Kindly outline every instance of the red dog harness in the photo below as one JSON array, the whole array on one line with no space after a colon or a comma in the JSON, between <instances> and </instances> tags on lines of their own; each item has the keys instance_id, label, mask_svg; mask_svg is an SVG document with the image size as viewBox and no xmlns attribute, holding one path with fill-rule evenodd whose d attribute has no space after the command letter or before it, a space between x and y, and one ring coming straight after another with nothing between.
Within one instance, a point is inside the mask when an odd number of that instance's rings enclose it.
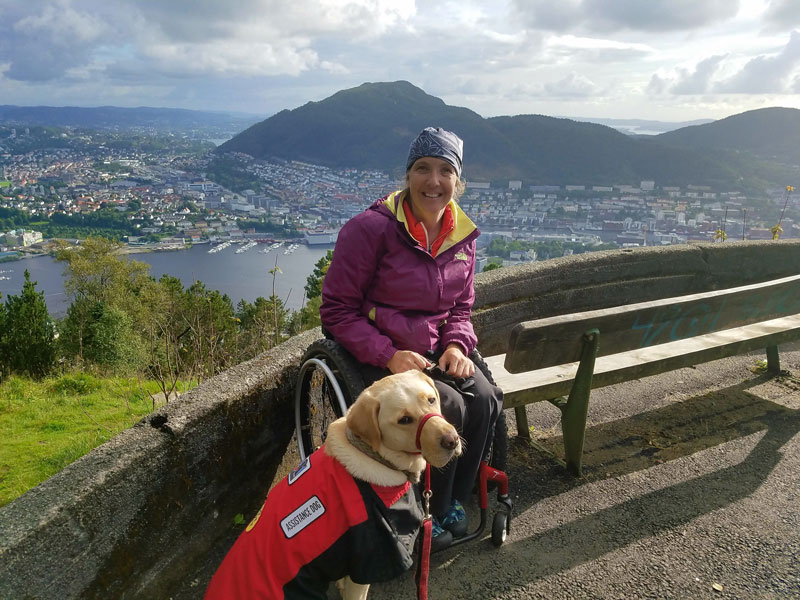
<instances>
[{"instance_id":1,"label":"red dog harness","mask_svg":"<svg viewBox=\"0 0 800 600\"><path fill-rule=\"evenodd\" d=\"M326 454L323 448L314 453L271 490L261 510L236 541L212 579L205 596L206 600L263 599L325 600L329 583L348 575L355 583L364 584L389 580L409 569L413 562L413 548L422 518L417 487L407 482L403 485L382 487L353 478L339 462Z\"/></svg>"}]
</instances>

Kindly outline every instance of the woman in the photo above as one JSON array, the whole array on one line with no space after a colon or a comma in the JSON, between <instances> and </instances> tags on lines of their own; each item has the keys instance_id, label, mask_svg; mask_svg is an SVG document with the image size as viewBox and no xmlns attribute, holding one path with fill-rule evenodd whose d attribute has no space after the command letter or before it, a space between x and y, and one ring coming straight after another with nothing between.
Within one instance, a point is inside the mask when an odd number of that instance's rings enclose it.
<instances>
[{"instance_id":1,"label":"woman","mask_svg":"<svg viewBox=\"0 0 800 600\"><path fill-rule=\"evenodd\" d=\"M469 358L477 342L470 318L474 297L475 240L480 232L455 201L465 187L461 181L463 142L456 134L439 128L425 128L411 144L406 165L405 189L389 194L349 221L340 231L334 255L323 284L321 314L322 326L363 365L362 374L367 385L389 374L428 367L433 362L453 378L470 378L474 383L465 394L447 383L436 381L444 416L456 427L467 445L461 457L444 469L432 471L432 513L434 517L434 546L444 547L468 531L462 502L471 494L481 461L488 452L495 423L502 409L502 391L490 384Z\"/></svg>"}]
</instances>

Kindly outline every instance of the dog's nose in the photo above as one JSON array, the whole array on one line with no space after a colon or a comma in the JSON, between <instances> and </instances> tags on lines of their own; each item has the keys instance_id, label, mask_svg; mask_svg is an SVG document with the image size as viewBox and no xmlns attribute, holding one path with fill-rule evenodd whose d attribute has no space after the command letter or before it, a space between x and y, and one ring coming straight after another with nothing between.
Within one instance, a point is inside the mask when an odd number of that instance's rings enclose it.
<instances>
[{"instance_id":1,"label":"dog's nose","mask_svg":"<svg viewBox=\"0 0 800 600\"><path fill-rule=\"evenodd\" d=\"M454 432L448 432L443 434L440 440L440 444L444 449L449 450L453 450L457 447L458 441L458 435Z\"/></svg>"}]
</instances>

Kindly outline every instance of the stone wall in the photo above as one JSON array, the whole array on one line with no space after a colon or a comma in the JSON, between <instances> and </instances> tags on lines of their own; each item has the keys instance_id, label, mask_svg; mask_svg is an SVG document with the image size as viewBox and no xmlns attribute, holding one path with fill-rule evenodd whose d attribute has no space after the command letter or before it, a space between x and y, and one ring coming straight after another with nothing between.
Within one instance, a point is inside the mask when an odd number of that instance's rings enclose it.
<instances>
[{"instance_id":1,"label":"stone wall","mask_svg":"<svg viewBox=\"0 0 800 600\"><path fill-rule=\"evenodd\" d=\"M293 431L293 391L299 361L306 347L321 334L316 330L301 335L206 382L93 451L41 485L0 510L0 598L121 598L200 597L211 572L201 570L195 580L187 583L187 574L198 573L198 565L216 564L237 534L233 517L242 512L247 520L258 509L283 459ZM522 320L757 282L800 273L800 241L745 242L621 250L586 254L492 271L476 277L476 304L474 318L484 356L501 352L512 325Z\"/></svg>"}]
</instances>

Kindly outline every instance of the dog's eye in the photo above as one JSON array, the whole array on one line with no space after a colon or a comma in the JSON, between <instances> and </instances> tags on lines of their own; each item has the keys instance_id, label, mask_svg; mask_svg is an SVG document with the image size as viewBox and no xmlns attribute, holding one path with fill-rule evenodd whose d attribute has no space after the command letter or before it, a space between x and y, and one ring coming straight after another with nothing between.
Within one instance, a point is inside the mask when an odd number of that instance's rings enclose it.
<instances>
[{"instance_id":1,"label":"dog's eye","mask_svg":"<svg viewBox=\"0 0 800 600\"><path fill-rule=\"evenodd\" d=\"M429 397L428 400L429 404L435 404L436 400L436 398L434 397Z\"/></svg>"},{"instance_id":2,"label":"dog's eye","mask_svg":"<svg viewBox=\"0 0 800 600\"><path fill-rule=\"evenodd\" d=\"M398 421L399 424L404 425L408 424L413 423L413 418L409 416L402 416Z\"/></svg>"}]
</instances>

